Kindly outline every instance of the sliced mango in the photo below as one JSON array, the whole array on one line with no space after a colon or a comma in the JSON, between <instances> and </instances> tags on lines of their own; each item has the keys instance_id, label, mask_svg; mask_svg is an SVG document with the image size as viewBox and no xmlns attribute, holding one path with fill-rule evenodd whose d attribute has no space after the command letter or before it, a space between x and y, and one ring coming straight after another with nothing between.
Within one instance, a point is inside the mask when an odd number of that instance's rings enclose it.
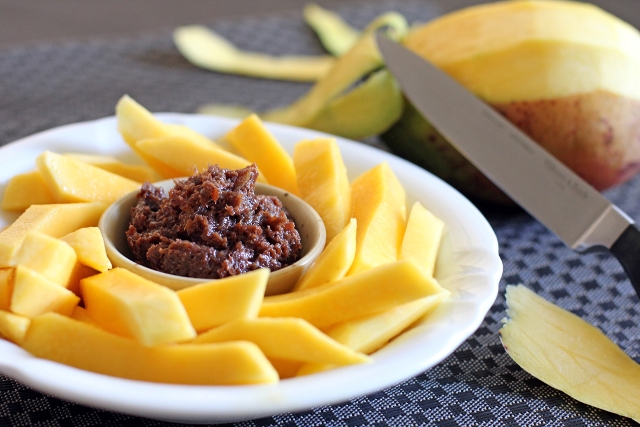
<instances>
[{"instance_id":1,"label":"sliced mango","mask_svg":"<svg viewBox=\"0 0 640 427\"><path fill-rule=\"evenodd\" d=\"M64 156L86 163L107 171L140 183L149 182L155 182L160 180L160 176L151 168L147 166L130 164L125 163L112 156L97 154L73 153L63 153Z\"/></svg>"},{"instance_id":2,"label":"sliced mango","mask_svg":"<svg viewBox=\"0 0 640 427\"><path fill-rule=\"evenodd\" d=\"M357 220L353 217L347 226L331 240L324 250L316 260L296 283L293 290L298 291L312 288L330 283L343 278L349 270L353 261L356 250L356 242Z\"/></svg>"},{"instance_id":3,"label":"sliced mango","mask_svg":"<svg viewBox=\"0 0 640 427\"><path fill-rule=\"evenodd\" d=\"M248 342L234 342L215 344L187 344L147 347L132 340L115 335L87 323L51 313L33 319L22 344L24 348L35 356L62 363L82 369L107 375L138 380L167 383L211 385L234 385L272 383L278 380L278 374L256 345Z\"/></svg>"},{"instance_id":4,"label":"sliced mango","mask_svg":"<svg viewBox=\"0 0 640 427\"><path fill-rule=\"evenodd\" d=\"M432 278L424 275L420 268L412 261L407 260L384 264L344 278L331 284L292 293L265 297L258 316L265 317L299 317L320 328L325 328L343 322L386 310L398 305L440 292L441 286Z\"/></svg>"},{"instance_id":5,"label":"sliced mango","mask_svg":"<svg viewBox=\"0 0 640 427\"><path fill-rule=\"evenodd\" d=\"M269 183L297 195L299 194L295 168L291 157L266 127L257 115L253 114L243 120L236 126L224 135L224 139L246 159L256 164Z\"/></svg>"},{"instance_id":6,"label":"sliced mango","mask_svg":"<svg viewBox=\"0 0 640 427\"><path fill-rule=\"evenodd\" d=\"M138 150L135 145L138 140L160 138L175 135L179 135L188 136L196 142L205 145L213 144L213 142L204 136L182 125L172 124L165 124L155 117L151 112L127 95L123 95L118 102L116 106L116 114L118 130L127 144L153 169L164 178L171 178L180 176L180 172L173 169L167 166L153 158Z\"/></svg>"},{"instance_id":7,"label":"sliced mango","mask_svg":"<svg viewBox=\"0 0 640 427\"><path fill-rule=\"evenodd\" d=\"M179 290L177 294L186 310L194 328L199 332L218 326L233 319L257 317L264 295L269 275L269 269L260 269L245 273L199 284Z\"/></svg>"},{"instance_id":8,"label":"sliced mango","mask_svg":"<svg viewBox=\"0 0 640 427\"><path fill-rule=\"evenodd\" d=\"M235 170L244 168L252 163L247 160L242 158L213 144L208 146L193 142L193 140L182 136L170 136L162 138L144 139L139 141L135 144L138 150L146 155L153 158L179 173L176 177L192 176L196 171L201 172L207 169L209 165L216 164L223 168ZM263 182L267 181L262 177ZM261 175L258 176L260 181Z\"/></svg>"},{"instance_id":9,"label":"sliced mango","mask_svg":"<svg viewBox=\"0 0 640 427\"><path fill-rule=\"evenodd\" d=\"M366 171L352 182L352 216L357 219L357 246L355 258L348 274L353 274L397 259L406 225L406 199L405 190L387 163L384 162Z\"/></svg>"},{"instance_id":10,"label":"sliced mango","mask_svg":"<svg viewBox=\"0 0 640 427\"><path fill-rule=\"evenodd\" d=\"M97 226L99 220L107 205L99 202L93 203L78 203L64 204L32 205L23 213L7 228L0 233L0 267L9 266L9 261L21 245L28 231L38 231L57 238L61 237L80 228L91 226Z\"/></svg>"},{"instance_id":11,"label":"sliced mango","mask_svg":"<svg viewBox=\"0 0 640 427\"><path fill-rule=\"evenodd\" d=\"M196 337L196 331L192 326L186 311L176 293L168 288L145 279L123 268L115 268L106 272L83 279L80 285L85 307L89 315L106 330L122 336L134 339L146 346L153 346L186 341Z\"/></svg>"},{"instance_id":12,"label":"sliced mango","mask_svg":"<svg viewBox=\"0 0 640 427\"><path fill-rule=\"evenodd\" d=\"M90 267L98 271L103 272L111 268L112 264L106 253L103 236L98 227L85 227L72 232L60 238L60 240L70 245L74 250L80 263L85 266Z\"/></svg>"},{"instance_id":13,"label":"sliced mango","mask_svg":"<svg viewBox=\"0 0 640 427\"><path fill-rule=\"evenodd\" d=\"M13 342L20 345L24 339L31 322L30 318L12 313L4 310L0 310L0 335Z\"/></svg>"},{"instance_id":14,"label":"sliced mango","mask_svg":"<svg viewBox=\"0 0 640 427\"><path fill-rule=\"evenodd\" d=\"M139 183L93 166L49 151L46 151L36 158L36 165L44 178L55 199L58 203L81 202L99 202L112 203L124 195L140 188Z\"/></svg>"},{"instance_id":15,"label":"sliced mango","mask_svg":"<svg viewBox=\"0 0 640 427\"><path fill-rule=\"evenodd\" d=\"M434 215L418 202L415 202L411 209L399 254L399 259L412 259L424 268L425 274L433 276L435 264L445 223Z\"/></svg>"},{"instance_id":16,"label":"sliced mango","mask_svg":"<svg viewBox=\"0 0 640 427\"><path fill-rule=\"evenodd\" d=\"M33 204L46 204L55 203L55 199L42 175L37 169L36 170L16 175L9 180L4 190L1 208L8 211L22 212Z\"/></svg>"},{"instance_id":17,"label":"sliced mango","mask_svg":"<svg viewBox=\"0 0 640 427\"><path fill-rule=\"evenodd\" d=\"M14 276L14 268L0 268L0 310L9 310L13 288Z\"/></svg>"},{"instance_id":18,"label":"sliced mango","mask_svg":"<svg viewBox=\"0 0 640 427\"><path fill-rule=\"evenodd\" d=\"M259 318L257 319L237 319L199 335L193 342L198 343L212 343L229 341L244 340L256 343L266 356L280 359L311 362L329 363L339 365L368 362L369 358L338 343L304 320L297 318Z\"/></svg>"},{"instance_id":19,"label":"sliced mango","mask_svg":"<svg viewBox=\"0 0 640 427\"><path fill-rule=\"evenodd\" d=\"M382 347L416 321L432 310L451 293L443 289L439 293L397 306L385 311L361 318L338 324L324 331L331 338L351 349L366 354L370 354ZM313 362L304 364L296 373L297 377L336 368L333 364Z\"/></svg>"},{"instance_id":20,"label":"sliced mango","mask_svg":"<svg viewBox=\"0 0 640 427\"><path fill-rule=\"evenodd\" d=\"M20 248L11 259L10 264L14 266L21 265L26 267L41 274L48 279L66 288L77 260L77 255L71 246L65 242L37 231L30 231L26 236Z\"/></svg>"},{"instance_id":21,"label":"sliced mango","mask_svg":"<svg viewBox=\"0 0 640 427\"><path fill-rule=\"evenodd\" d=\"M331 138L316 138L318 139L301 141L295 145L293 159L300 196L316 210L322 219L326 229L328 243L347 225L351 216L351 189L346 168L341 155L339 147L335 139Z\"/></svg>"},{"instance_id":22,"label":"sliced mango","mask_svg":"<svg viewBox=\"0 0 640 427\"><path fill-rule=\"evenodd\" d=\"M79 297L69 290L62 286L48 279L43 275L24 266L18 265L15 270L14 284L10 307L10 312L32 318L47 312L55 312L69 317L79 302Z\"/></svg>"}]
</instances>

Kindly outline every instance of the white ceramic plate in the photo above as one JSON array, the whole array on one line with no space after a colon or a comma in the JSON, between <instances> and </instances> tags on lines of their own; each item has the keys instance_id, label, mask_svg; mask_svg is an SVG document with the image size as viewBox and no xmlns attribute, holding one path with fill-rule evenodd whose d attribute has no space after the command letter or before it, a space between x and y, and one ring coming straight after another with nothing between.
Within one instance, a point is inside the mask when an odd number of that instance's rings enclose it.
<instances>
[{"instance_id":1,"label":"white ceramic plate","mask_svg":"<svg viewBox=\"0 0 640 427\"><path fill-rule=\"evenodd\" d=\"M238 421L309 409L318 406L338 403L388 387L419 374L437 364L450 354L478 328L495 299L502 270L496 237L486 220L470 202L449 186L423 169L390 154L359 143L337 138L351 179L381 162L388 162L406 189L409 208L414 201L419 201L447 224L437 266L437 278L443 286L452 291L452 297L440 306L427 322L409 331L373 355L374 363L360 366L352 366L305 377L283 380L274 385L238 386L186 386L151 383L121 379L92 373L34 357L11 343L0 339L0 371L32 388L57 397L90 406L145 417L171 421L194 423L212 423ZM0 194L12 175L34 168L34 158L42 151L104 153L128 160L134 159L132 154L117 132L115 118L68 125L36 134L0 148ZM174 114L158 114L162 121L185 124L215 139L236 124L235 120L206 116ZM269 129L290 153L296 141L325 135L310 130L270 124ZM0 216L0 228L14 220L16 216L2 212Z\"/></svg>"}]
</instances>

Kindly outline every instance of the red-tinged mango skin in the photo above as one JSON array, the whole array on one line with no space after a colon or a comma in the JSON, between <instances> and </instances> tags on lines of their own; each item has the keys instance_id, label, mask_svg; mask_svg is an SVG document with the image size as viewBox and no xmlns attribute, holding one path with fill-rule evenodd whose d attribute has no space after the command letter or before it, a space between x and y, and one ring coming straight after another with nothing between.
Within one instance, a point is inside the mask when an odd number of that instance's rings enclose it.
<instances>
[{"instance_id":1,"label":"red-tinged mango skin","mask_svg":"<svg viewBox=\"0 0 640 427\"><path fill-rule=\"evenodd\" d=\"M181 384L206 385L237 385L267 383L272 383L278 380L278 374L266 358L254 344L247 342L232 342L216 344L187 344L146 347L132 340L112 334L90 324L53 313L49 313L33 319L22 343L23 347L35 356L89 371L117 377L145 381Z\"/></svg>"}]
</instances>

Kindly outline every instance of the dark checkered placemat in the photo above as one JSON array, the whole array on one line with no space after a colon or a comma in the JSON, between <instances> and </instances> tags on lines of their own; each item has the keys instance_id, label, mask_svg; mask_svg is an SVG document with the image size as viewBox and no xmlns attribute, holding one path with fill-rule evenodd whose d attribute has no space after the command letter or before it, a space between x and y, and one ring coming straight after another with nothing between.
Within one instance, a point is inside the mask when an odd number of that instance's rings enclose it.
<instances>
[{"instance_id":1,"label":"dark checkered placemat","mask_svg":"<svg viewBox=\"0 0 640 427\"><path fill-rule=\"evenodd\" d=\"M577 254L565 247L558 239L530 217L516 210L508 212L484 206L483 211L497 233L504 267L499 296L481 326L456 352L432 369L399 385L338 405L314 408L304 413L282 415L234 424L238 426L408 426L421 425L452 426L632 426L632 421L584 405L534 379L515 364L502 349L498 333L505 313L504 286L521 282L543 296L576 313L602 329L634 358L640 360L638 300L618 263L608 254ZM305 92L309 86L305 84L254 79L208 72L189 65L175 49L168 32L135 39L34 47L0 52L0 145L42 130L64 124L112 115L116 101L126 92L153 111L191 112L204 103L234 103L261 110L289 103ZM171 424L86 407L46 396L0 375L0 425L23 426L167 426ZM274 53L321 53L322 49L311 30L304 25L299 10L288 14L227 22L212 19L211 26L242 48ZM352 24L361 27L379 13L394 9L406 15L412 21L424 21L438 14L441 9L427 1L365 1L358 7L345 7L339 11ZM640 216L640 179L608 192L607 196L637 220Z\"/></svg>"}]
</instances>

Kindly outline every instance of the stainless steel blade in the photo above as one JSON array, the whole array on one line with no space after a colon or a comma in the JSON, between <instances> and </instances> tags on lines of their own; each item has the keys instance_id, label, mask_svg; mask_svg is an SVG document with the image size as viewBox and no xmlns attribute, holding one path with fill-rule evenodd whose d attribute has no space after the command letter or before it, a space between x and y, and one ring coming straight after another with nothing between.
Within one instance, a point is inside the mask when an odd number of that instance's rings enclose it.
<instances>
[{"instance_id":1,"label":"stainless steel blade","mask_svg":"<svg viewBox=\"0 0 640 427\"><path fill-rule=\"evenodd\" d=\"M442 135L490 179L534 217L558 235L565 244L574 249L584 249L594 246L603 246L610 248L627 227L634 222L628 216L582 179L492 108L439 69L401 45L390 40L379 33L377 37L378 45L387 66L398 81L408 99Z\"/></svg>"}]
</instances>

